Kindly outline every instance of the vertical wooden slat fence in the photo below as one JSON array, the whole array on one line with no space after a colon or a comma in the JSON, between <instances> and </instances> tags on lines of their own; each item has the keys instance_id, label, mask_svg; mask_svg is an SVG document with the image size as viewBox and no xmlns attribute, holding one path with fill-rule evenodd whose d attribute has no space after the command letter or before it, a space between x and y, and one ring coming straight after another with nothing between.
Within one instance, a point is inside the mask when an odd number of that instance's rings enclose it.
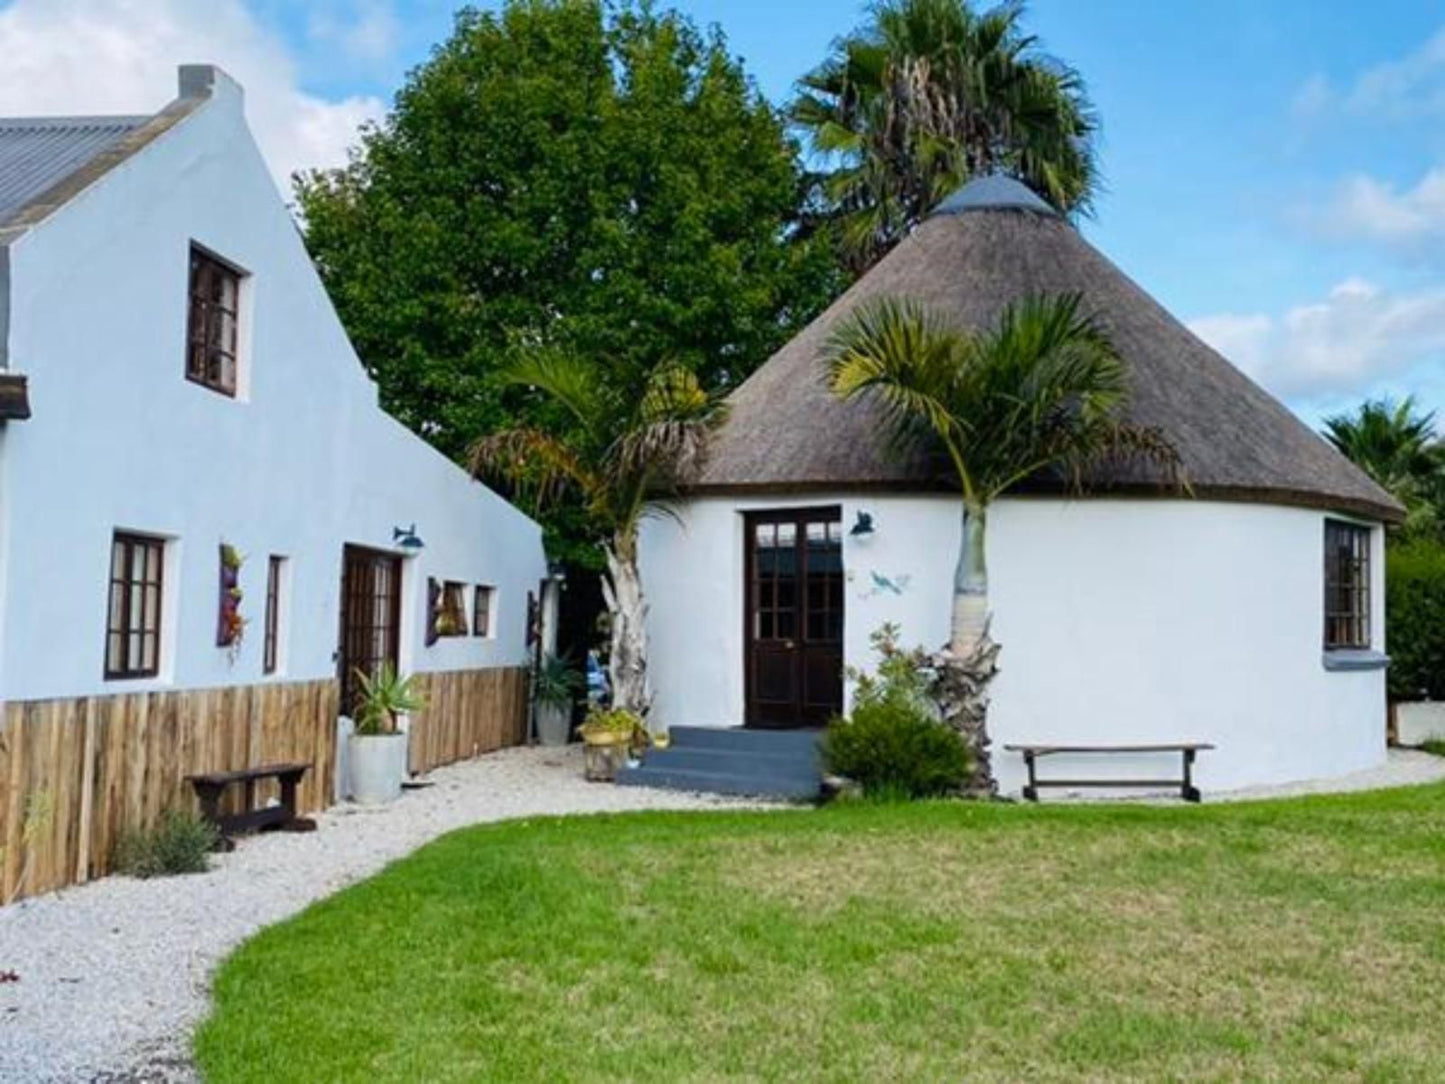
<instances>
[{"instance_id":1,"label":"vertical wooden slat fence","mask_svg":"<svg viewBox=\"0 0 1445 1084\"><path fill-rule=\"evenodd\" d=\"M166 808L195 808L195 797L186 777L193 773L231 770L270 762L297 761L312 764L298 793L299 808L309 813L329 806L335 793L337 682L330 680L7 703L0 710L0 896L34 895L105 875L110 870L115 846L127 831L152 825ZM429 707L411 721L409 768L418 773L526 741L528 681L525 667L418 674ZM27 812L38 801L50 808L34 838L24 843ZM258 788L259 801L270 798L274 783Z\"/></svg>"},{"instance_id":2,"label":"vertical wooden slat fence","mask_svg":"<svg viewBox=\"0 0 1445 1084\"><path fill-rule=\"evenodd\" d=\"M302 761L312 764L297 798L307 812L329 806L334 792L337 686L332 680L7 703L0 717L0 900L14 895L28 863L22 895L34 895L108 873L116 842L128 831L153 824L163 810L173 807L194 809L195 798L185 776L198 772L229 770L277 761ZM43 802L50 811L28 846L23 841L28 810Z\"/></svg>"},{"instance_id":3,"label":"vertical wooden slat fence","mask_svg":"<svg viewBox=\"0 0 1445 1084\"><path fill-rule=\"evenodd\" d=\"M409 767L413 773L427 772L437 767L525 742L527 734L528 704L528 673L525 667L515 667L417 674L417 685L427 701L427 707L410 720Z\"/></svg>"}]
</instances>

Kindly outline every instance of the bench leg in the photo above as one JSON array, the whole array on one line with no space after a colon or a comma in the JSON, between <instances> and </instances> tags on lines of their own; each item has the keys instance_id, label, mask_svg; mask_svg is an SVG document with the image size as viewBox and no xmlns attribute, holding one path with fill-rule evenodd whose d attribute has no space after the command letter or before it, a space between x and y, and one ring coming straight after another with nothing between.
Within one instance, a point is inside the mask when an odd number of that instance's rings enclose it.
<instances>
[{"instance_id":1,"label":"bench leg","mask_svg":"<svg viewBox=\"0 0 1445 1084\"><path fill-rule=\"evenodd\" d=\"M1024 755L1028 778L1028 784L1023 788L1022 795L1026 801L1037 802L1038 796L1036 778L1035 753L1026 751Z\"/></svg>"},{"instance_id":2,"label":"bench leg","mask_svg":"<svg viewBox=\"0 0 1445 1084\"><path fill-rule=\"evenodd\" d=\"M1196 753L1194 749L1187 749L1183 751L1183 776L1181 792L1182 798L1187 802L1198 803L1202 800L1200 792L1192 783L1192 771Z\"/></svg>"},{"instance_id":3,"label":"bench leg","mask_svg":"<svg viewBox=\"0 0 1445 1084\"><path fill-rule=\"evenodd\" d=\"M220 829L221 825L220 799L224 788L208 784L196 783L193 785L201 806L201 813L205 820Z\"/></svg>"},{"instance_id":4,"label":"bench leg","mask_svg":"<svg viewBox=\"0 0 1445 1084\"><path fill-rule=\"evenodd\" d=\"M286 819L288 823L297 819L297 809L296 792L302 773L286 773L279 777L281 804L286 813Z\"/></svg>"}]
</instances>

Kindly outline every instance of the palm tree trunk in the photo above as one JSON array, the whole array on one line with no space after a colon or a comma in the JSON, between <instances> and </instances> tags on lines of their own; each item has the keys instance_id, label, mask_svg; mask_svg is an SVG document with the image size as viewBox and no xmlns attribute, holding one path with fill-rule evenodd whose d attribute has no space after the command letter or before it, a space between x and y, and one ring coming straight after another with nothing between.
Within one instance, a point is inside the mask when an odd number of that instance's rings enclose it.
<instances>
[{"instance_id":1,"label":"palm tree trunk","mask_svg":"<svg viewBox=\"0 0 1445 1084\"><path fill-rule=\"evenodd\" d=\"M971 507L968 502L963 502L960 547L955 571L949 651L960 658L971 654L988 631L988 580L985 547L986 506Z\"/></svg>"},{"instance_id":2,"label":"palm tree trunk","mask_svg":"<svg viewBox=\"0 0 1445 1084\"><path fill-rule=\"evenodd\" d=\"M945 721L962 735L973 757L973 770L966 790L974 796L991 797L998 791L991 769L990 742L986 724L989 701L988 687L996 673L999 648L989 637L988 584L985 548L986 506L963 503L960 549L955 575L950 642L934 661L938 675L937 698Z\"/></svg>"},{"instance_id":3,"label":"palm tree trunk","mask_svg":"<svg viewBox=\"0 0 1445 1084\"><path fill-rule=\"evenodd\" d=\"M635 540L622 536L615 536L612 544L604 547L608 571L602 578L603 596L611 617L609 668L613 706L635 712L644 718L650 705L646 667L646 609L637 561Z\"/></svg>"}]
</instances>

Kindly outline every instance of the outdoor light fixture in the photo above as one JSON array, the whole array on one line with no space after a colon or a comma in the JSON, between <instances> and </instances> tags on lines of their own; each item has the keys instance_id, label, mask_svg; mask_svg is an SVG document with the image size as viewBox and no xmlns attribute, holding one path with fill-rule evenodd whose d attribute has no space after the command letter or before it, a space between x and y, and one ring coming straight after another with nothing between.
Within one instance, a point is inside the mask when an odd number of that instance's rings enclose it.
<instances>
[{"instance_id":1,"label":"outdoor light fixture","mask_svg":"<svg viewBox=\"0 0 1445 1084\"><path fill-rule=\"evenodd\" d=\"M561 561L553 561L548 563L548 579L555 583L561 584L566 578L565 567Z\"/></svg>"},{"instance_id":2,"label":"outdoor light fixture","mask_svg":"<svg viewBox=\"0 0 1445 1084\"><path fill-rule=\"evenodd\" d=\"M864 537L872 535L875 531L872 514L858 510L856 514L856 520L849 533L853 537Z\"/></svg>"},{"instance_id":3,"label":"outdoor light fixture","mask_svg":"<svg viewBox=\"0 0 1445 1084\"><path fill-rule=\"evenodd\" d=\"M393 527L393 542L404 550L418 551L424 548L424 543L416 532L416 525L414 523L407 528Z\"/></svg>"}]
</instances>

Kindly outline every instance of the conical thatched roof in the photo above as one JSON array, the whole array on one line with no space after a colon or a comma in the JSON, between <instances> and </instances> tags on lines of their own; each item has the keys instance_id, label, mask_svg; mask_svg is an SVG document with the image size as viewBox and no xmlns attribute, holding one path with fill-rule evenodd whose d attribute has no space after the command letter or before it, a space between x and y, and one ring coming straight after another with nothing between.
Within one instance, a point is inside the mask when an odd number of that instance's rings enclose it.
<instances>
[{"instance_id":1,"label":"conical thatched roof","mask_svg":"<svg viewBox=\"0 0 1445 1084\"><path fill-rule=\"evenodd\" d=\"M1086 310L1099 320L1130 367L1134 389L1129 414L1135 423L1159 427L1176 447L1196 496L1259 501L1349 511L1394 520L1404 513L1398 502L1159 305L1039 199L1018 183L995 177L972 182L939 207L938 211L733 393L729 419L717 434L693 491L888 489L932 489L946 481L924 456L902 457L890 449L885 430L868 401L840 402L825 386L820 353L831 332L859 303L883 295L912 297L969 327L990 327L1007 305L1030 295L1079 292ZM1161 492L1144 467L1112 468L1091 480L1091 488L1135 492Z\"/></svg>"}]
</instances>

